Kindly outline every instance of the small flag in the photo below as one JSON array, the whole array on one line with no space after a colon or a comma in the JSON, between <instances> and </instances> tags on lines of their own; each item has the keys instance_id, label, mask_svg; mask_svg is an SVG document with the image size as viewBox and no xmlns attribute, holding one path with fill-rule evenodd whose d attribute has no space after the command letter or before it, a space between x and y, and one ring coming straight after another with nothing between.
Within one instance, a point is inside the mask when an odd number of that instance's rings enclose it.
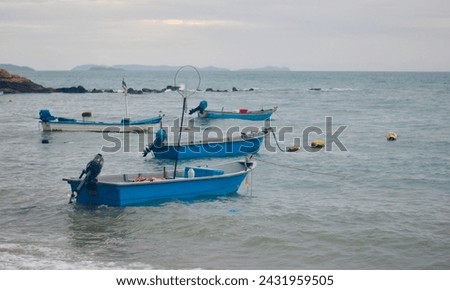
<instances>
[{"instance_id":1,"label":"small flag","mask_svg":"<svg viewBox=\"0 0 450 290\"><path fill-rule=\"evenodd\" d=\"M124 93L127 93L127 86L123 78L122 82L122 86Z\"/></svg>"}]
</instances>

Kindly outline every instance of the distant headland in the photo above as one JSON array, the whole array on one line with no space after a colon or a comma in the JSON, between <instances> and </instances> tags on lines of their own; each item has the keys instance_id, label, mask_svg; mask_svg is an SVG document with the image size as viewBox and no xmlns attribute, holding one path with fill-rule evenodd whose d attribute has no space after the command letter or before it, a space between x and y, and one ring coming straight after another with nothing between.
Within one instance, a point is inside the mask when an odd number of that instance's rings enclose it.
<instances>
[{"instance_id":1,"label":"distant headland","mask_svg":"<svg viewBox=\"0 0 450 290\"><path fill-rule=\"evenodd\" d=\"M72 71L79 71L102 70L108 70L131 71L174 71L178 70L181 66L155 65L147 65L131 64L117 65L107 66L91 64L86 64L84 65L80 65L73 68ZM267 66L259 68L250 68L244 69L232 70L225 68L217 67L213 66L204 67L198 68L201 71L290 71L290 69L286 67Z\"/></svg>"},{"instance_id":2,"label":"distant headland","mask_svg":"<svg viewBox=\"0 0 450 290\"><path fill-rule=\"evenodd\" d=\"M15 73L21 72L25 72L36 71L32 68L27 66L21 66L10 64L0 64L0 69L3 69L7 71Z\"/></svg>"},{"instance_id":3,"label":"distant headland","mask_svg":"<svg viewBox=\"0 0 450 290\"><path fill-rule=\"evenodd\" d=\"M107 66L103 65L91 64L86 64L82 65L78 65L71 69L71 71L176 71L182 66L155 65L150 65L128 64ZM292 71L287 67L268 66L257 68L248 68L233 70L230 69L212 66L197 68L201 71ZM27 66L20 66L12 64L0 64L0 68L1 68L13 73L17 73L34 71L36 70L32 68Z\"/></svg>"},{"instance_id":4,"label":"distant headland","mask_svg":"<svg viewBox=\"0 0 450 290\"><path fill-rule=\"evenodd\" d=\"M0 68L0 91L5 94L24 93L52 93L52 88L47 88L35 83L28 79L24 77L14 74L9 73L7 70Z\"/></svg>"}]
</instances>

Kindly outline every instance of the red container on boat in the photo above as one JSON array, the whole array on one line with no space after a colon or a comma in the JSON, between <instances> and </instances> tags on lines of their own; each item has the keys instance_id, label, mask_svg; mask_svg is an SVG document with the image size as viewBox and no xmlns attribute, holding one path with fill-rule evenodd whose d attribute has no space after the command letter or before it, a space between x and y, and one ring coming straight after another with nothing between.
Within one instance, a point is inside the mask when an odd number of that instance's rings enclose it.
<instances>
[{"instance_id":1,"label":"red container on boat","mask_svg":"<svg viewBox=\"0 0 450 290\"><path fill-rule=\"evenodd\" d=\"M243 114L248 113L248 109L241 109L240 108L239 113Z\"/></svg>"}]
</instances>

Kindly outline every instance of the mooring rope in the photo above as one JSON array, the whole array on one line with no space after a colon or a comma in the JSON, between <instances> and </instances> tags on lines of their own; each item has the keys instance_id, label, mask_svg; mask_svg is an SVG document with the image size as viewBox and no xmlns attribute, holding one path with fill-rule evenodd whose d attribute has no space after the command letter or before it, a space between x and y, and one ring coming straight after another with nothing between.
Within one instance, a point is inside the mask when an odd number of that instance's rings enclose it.
<instances>
[{"instance_id":1,"label":"mooring rope","mask_svg":"<svg viewBox=\"0 0 450 290\"><path fill-rule=\"evenodd\" d=\"M272 129L272 134L275 140L277 146L280 151L285 152L287 152L281 148L279 144L274 131Z\"/></svg>"}]
</instances>

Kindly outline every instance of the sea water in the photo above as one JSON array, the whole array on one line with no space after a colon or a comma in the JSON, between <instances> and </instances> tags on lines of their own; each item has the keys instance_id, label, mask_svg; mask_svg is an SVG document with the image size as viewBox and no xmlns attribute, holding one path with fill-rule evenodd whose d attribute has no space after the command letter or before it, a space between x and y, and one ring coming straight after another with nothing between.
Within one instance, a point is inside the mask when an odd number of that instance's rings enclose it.
<instances>
[{"instance_id":1,"label":"sea water","mask_svg":"<svg viewBox=\"0 0 450 290\"><path fill-rule=\"evenodd\" d=\"M188 98L188 108L196 107L201 100L208 100L209 109L230 110L242 108L255 109L279 107L271 122L281 149L299 143L300 151L285 153L278 149L273 136L255 157L259 161L249 183L242 185L236 196L191 202L170 202L157 206L117 208L106 207L88 208L68 203L69 186L61 178L78 175L96 153L103 153L105 160L102 174L161 170L161 166L171 166L173 162L144 158L140 154L150 137L136 134L112 134L121 144L115 152L104 152L105 147L114 146L102 133L43 133L36 118L40 109L50 109L53 115L76 118L88 110L96 120L119 120L125 116L125 99L121 93L81 94L21 94L0 96L0 228L0 269L450 269L450 73L380 72L201 72L200 90ZM38 72L24 74L35 82L50 87L83 86L87 89L120 89L122 78L134 89L149 88L160 89L174 84L174 72ZM165 114L164 125L170 126L182 113L182 98L176 91L157 94L127 95L129 118L140 119ZM265 126L263 122L228 120L196 121L202 127L216 127L225 130L232 127ZM314 139L328 139L335 133L335 138L328 148L313 153L305 146ZM179 164L211 164L233 160L225 158L184 161ZM398 134L398 141L387 142L386 135L391 130ZM205 92L206 88L228 92Z\"/></svg>"}]
</instances>

